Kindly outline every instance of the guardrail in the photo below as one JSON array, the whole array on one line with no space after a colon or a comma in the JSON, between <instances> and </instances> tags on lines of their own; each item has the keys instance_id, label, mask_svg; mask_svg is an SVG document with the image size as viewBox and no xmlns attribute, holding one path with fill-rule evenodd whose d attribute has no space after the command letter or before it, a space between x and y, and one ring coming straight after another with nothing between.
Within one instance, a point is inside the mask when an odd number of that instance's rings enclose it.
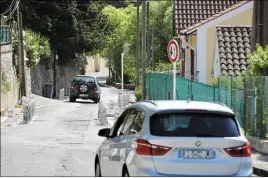
<instances>
[{"instance_id":1,"label":"guardrail","mask_svg":"<svg viewBox=\"0 0 268 178\"><path fill-rule=\"evenodd\" d=\"M29 123L32 119L35 114L35 102L34 95L31 94L29 97L23 97L22 100L22 105L23 119L25 123Z\"/></svg>"}]
</instances>

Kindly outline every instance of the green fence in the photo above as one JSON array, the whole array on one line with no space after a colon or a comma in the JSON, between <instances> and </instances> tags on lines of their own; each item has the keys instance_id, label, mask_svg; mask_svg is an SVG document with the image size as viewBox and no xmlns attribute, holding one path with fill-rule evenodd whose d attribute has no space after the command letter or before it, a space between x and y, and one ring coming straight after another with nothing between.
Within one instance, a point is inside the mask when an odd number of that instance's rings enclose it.
<instances>
[{"instance_id":1,"label":"green fence","mask_svg":"<svg viewBox=\"0 0 268 178\"><path fill-rule=\"evenodd\" d=\"M8 26L0 26L0 45L9 44L11 43L10 27Z\"/></svg>"},{"instance_id":2,"label":"green fence","mask_svg":"<svg viewBox=\"0 0 268 178\"><path fill-rule=\"evenodd\" d=\"M246 134L265 138L268 127L267 120L268 122L268 77L222 77L217 81L216 81L214 86L209 85L193 81L185 78L177 77L176 80L176 100L185 100L189 99L197 101L218 102L223 103L234 111L238 119ZM147 97L154 100L171 100L173 95L173 76L168 74L148 73L146 79Z\"/></svg>"}]
</instances>

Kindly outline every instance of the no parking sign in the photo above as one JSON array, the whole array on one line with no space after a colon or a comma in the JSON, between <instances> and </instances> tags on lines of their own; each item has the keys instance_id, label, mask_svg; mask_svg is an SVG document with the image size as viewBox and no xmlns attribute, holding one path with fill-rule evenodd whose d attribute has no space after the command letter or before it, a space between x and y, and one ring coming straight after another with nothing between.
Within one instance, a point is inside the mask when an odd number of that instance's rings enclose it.
<instances>
[{"instance_id":1,"label":"no parking sign","mask_svg":"<svg viewBox=\"0 0 268 178\"><path fill-rule=\"evenodd\" d=\"M179 55L179 46L176 40L173 39L169 41L167 49L169 61L173 63L173 100L176 100L176 62L178 61Z\"/></svg>"}]
</instances>

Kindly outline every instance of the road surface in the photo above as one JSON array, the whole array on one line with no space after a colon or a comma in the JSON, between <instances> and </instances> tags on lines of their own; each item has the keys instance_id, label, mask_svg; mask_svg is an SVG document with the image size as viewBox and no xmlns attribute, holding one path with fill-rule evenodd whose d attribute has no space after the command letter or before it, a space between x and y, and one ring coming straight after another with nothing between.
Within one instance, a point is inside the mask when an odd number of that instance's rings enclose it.
<instances>
[{"instance_id":1,"label":"road surface","mask_svg":"<svg viewBox=\"0 0 268 178\"><path fill-rule=\"evenodd\" d=\"M5 126L1 128L1 176L94 176L94 160L96 151L103 139L103 138L97 136L98 130L102 128L97 119L98 105L90 101L79 100L75 103L65 102L57 100L53 100L36 96L36 115L30 124L11 126ZM102 100L107 102L111 99L117 99L117 89L111 88L102 88Z\"/></svg>"},{"instance_id":2,"label":"road surface","mask_svg":"<svg viewBox=\"0 0 268 178\"><path fill-rule=\"evenodd\" d=\"M14 124L6 125L1 128L1 176L94 176L94 160L96 151L103 139L97 136L98 130L105 127L99 125L97 118L98 108L98 104L88 101L79 100L75 103L71 103L67 101L54 100L36 96L36 116L30 124L18 125ZM111 100L117 100L117 96L118 90L114 88L102 88L102 101L107 103Z\"/></svg>"}]
</instances>

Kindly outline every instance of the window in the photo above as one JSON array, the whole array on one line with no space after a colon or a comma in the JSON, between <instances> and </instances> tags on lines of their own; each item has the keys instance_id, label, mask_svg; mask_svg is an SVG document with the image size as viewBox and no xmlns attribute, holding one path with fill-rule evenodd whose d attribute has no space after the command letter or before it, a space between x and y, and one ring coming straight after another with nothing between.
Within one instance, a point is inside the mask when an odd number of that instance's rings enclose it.
<instances>
[{"instance_id":1,"label":"window","mask_svg":"<svg viewBox=\"0 0 268 178\"><path fill-rule=\"evenodd\" d=\"M131 127L136 116L137 116L138 112L136 109L132 109L130 113L126 118L126 119L122 133L125 135L128 135L130 132Z\"/></svg>"},{"instance_id":2,"label":"window","mask_svg":"<svg viewBox=\"0 0 268 178\"><path fill-rule=\"evenodd\" d=\"M199 114L194 113L180 114L175 114L169 113L171 114L163 114L155 115L151 118L150 123L150 131L152 135L158 136L162 136L195 137L235 137L240 136L237 124L236 123L234 117L224 115L214 114L203 114L205 113Z\"/></svg>"},{"instance_id":3,"label":"window","mask_svg":"<svg viewBox=\"0 0 268 178\"><path fill-rule=\"evenodd\" d=\"M127 119L130 111L132 110L129 109L127 110L121 114L119 118L117 120L112 128L111 127L111 132L109 136L112 137L120 136L122 133L122 129L125 123L125 119Z\"/></svg>"},{"instance_id":4,"label":"window","mask_svg":"<svg viewBox=\"0 0 268 178\"><path fill-rule=\"evenodd\" d=\"M84 82L91 83L95 83L95 79L92 77L82 76L79 76L75 77L76 78L72 81L75 82Z\"/></svg>"},{"instance_id":5,"label":"window","mask_svg":"<svg viewBox=\"0 0 268 178\"><path fill-rule=\"evenodd\" d=\"M131 129L131 133L135 134L141 131L144 121L145 117L145 113L141 110L139 110L138 114L133 123Z\"/></svg>"}]
</instances>

